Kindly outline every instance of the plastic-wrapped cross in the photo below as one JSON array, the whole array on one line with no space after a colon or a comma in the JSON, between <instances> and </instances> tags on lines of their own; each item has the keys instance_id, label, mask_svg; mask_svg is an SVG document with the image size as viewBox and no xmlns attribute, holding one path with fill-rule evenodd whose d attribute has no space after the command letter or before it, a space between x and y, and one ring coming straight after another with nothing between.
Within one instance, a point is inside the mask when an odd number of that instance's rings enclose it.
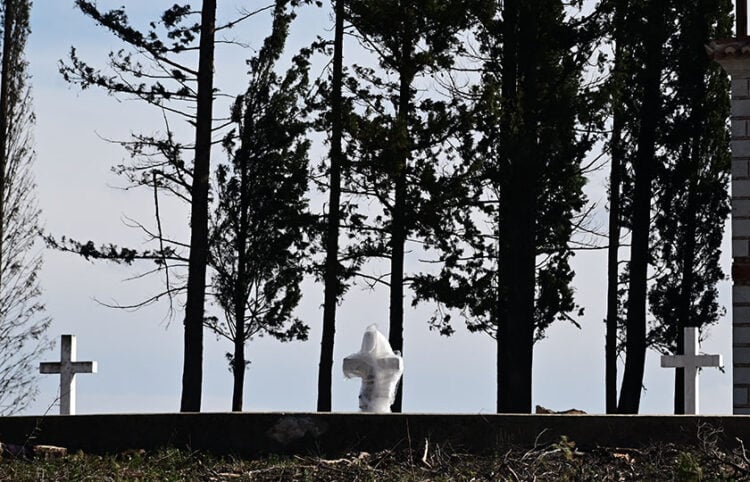
<instances>
[{"instance_id":1,"label":"plastic-wrapped cross","mask_svg":"<svg viewBox=\"0 0 750 482\"><path fill-rule=\"evenodd\" d=\"M396 388L403 372L403 361L401 356L393 351L387 340L377 329L375 324L368 327L364 334L360 352L350 355L343 360L343 371L346 378L356 377L363 378L359 396L359 406L361 411L365 412L388 413L395 398Z\"/></svg>"}]
</instances>

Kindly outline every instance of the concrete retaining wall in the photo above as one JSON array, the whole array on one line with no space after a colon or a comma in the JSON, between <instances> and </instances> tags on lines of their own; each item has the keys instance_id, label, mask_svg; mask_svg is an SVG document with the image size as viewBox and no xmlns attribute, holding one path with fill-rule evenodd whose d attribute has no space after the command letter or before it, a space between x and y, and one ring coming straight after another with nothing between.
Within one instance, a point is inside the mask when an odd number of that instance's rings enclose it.
<instances>
[{"instance_id":1,"label":"concrete retaining wall","mask_svg":"<svg viewBox=\"0 0 750 482\"><path fill-rule=\"evenodd\" d=\"M735 436L742 439L750 446L750 416L610 416L588 415L490 415L368 414L268 413L202 413L198 414L148 414L27 417L0 417L0 442L16 444L51 444L91 453L117 452L132 449L187 448L221 454L248 455L293 453L309 455L331 455L352 452L423 447L426 438L430 444L450 445L453 450L474 453L502 450L509 445L529 447L556 442L563 434L583 448L602 447L640 447L655 443L697 443L699 429L718 429L723 432L721 441L730 446L736 446Z\"/></svg>"}]
</instances>

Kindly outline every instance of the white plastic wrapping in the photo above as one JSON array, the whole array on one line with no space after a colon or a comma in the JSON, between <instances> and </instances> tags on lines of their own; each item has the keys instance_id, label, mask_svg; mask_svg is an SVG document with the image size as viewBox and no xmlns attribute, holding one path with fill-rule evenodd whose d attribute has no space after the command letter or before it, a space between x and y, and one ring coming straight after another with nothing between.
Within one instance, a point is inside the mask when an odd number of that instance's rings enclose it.
<instances>
[{"instance_id":1,"label":"white plastic wrapping","mask_svg":"<svg viewBox=\"0 0 750 482\"><path fill-rule=\"evenodd\" d=\"M346 378L359 377L363 379L359 396L359 407L362 412L390 413L390 408L395 399L396 390L403 372L403 360L399 353L393 351L388 341L383 334L379 332L376 325L372 324L365 331L360 351L345 358L343 364L343 371Z\"/></svg>"}]
</instances>

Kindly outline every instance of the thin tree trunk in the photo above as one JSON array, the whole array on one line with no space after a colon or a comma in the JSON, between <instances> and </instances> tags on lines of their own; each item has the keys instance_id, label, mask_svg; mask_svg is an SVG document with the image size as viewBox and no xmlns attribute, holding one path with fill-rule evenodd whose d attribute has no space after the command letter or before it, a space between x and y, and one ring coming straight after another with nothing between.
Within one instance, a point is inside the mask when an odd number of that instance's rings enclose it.
<instances>
[{"instance_id":1,"label":"thin tree trunk","mask_svg":"<svg viewBox=\"0 0 750 482\"><path fill-rule=\"evenodd\" d=\"M409 24L410 14L407 10L409 6L404 6L402 16L400 80L399 93L399 103L395 129L394 195L393 211L391 215L391 260L389 326L389 342L393 350L403 353L403 317L404 267L405 245L407 233L407 207L406 203L407 189L407 166L411 152L408 125L411 106L411 86L414 76L411 56L413 48L413 42ZM403 378L398 386L395 400L391 408L394 413L402 412L403 386L404 382Z\"/></svg>"},{"instance_id":2,"label":"thin tree trunk","mask_svg":"<svg viewBox=\"0 0 750 482\"><path fill-rule=\"evenodd\" d=\"M391 242L391 254L390 303L389 318L390 322L389 335L389 342L393 350L403 353L403 311L404 255L405 241L406 237L404 216L406 187L405 173L401 172L397 177L395 191L394 211L392 219ZM402 411L403 379L398 386L396 397L392 406L392 412L397 413Z\"/></svg>"},{"instance_id":3,"label":"thin tree trunk","mask_svg":"<svg viewBox=\"0 0 750 482\"><path fill-rule=\"evenodd\" d=\"M646 349L646 320L647 274L650 250L649 241L651 212L652 184L656 160L656 135L662 104L660 85L662 69L662 53L664 32L666 28L664 19L666 12L662 0L650 0L646 29L647 36L645 65L642 77L644 92L639 122L640 126L637 145L638 149L634 167L635 175L634 189L631 251L628 295L626 353L626 360L618 408L619 413L638 414L643 383Z\"/></svg>"},{"instance_id":4,"label":"thin tree trunk","mask_svg":"<svg viewBox=\"0 0 750 482\"><path fill-rule=\"evenodd\" d=\"M618 278L619 274L618 265L619 259L618 254L620 243L620 184L622 160L620 147L614 147L620 142L620 138L622 120L615 116L613 130L610 182L610 196L608 262L607 289L606 342L605 351L606 413L611 414L617 412L617 341L618 319Z\"/></svg>"},{"instance_id":5,"label":"thin tree trunk","mask_svg":"<svg viewBox=\"0 0 750 482\"><path fill-rule=\"evenodd\" d=\"M244 348L245 348L245 339L244 312L240 315L238 315L237 328L236 336L234 340L234 351L232 363L233 380L232 411L241 412L243 408L244 382L245 378L246 364ZM239 316L243 317L241 323Z\"/></svg>"},{"instance_id":6,"label":"thin tree trunk","mask_svg":"<svg viewBox=\"0 0 750 482\"><path fill-rule=\"evenodd\" d=\"M12 73L11 60L12 53L15 7L14 0L7 0L3 2L5 7L3 31L2 72L0 76L0 286L2 286L2 277L6 261L3 257L3 240L5 233L5 209L6 175L8 160L8 149L9 103L9 96Z\"/></svg>"},{"instance_id":7,"label":"thin tree trunk","mask_svg":"<svg viewBox=\"0 0 750 482\"><path fill-rule=\"evenodd\" d=\"M651 122L642 123L642 129L647 132L641 134L636 173L633 209L633 221L627 318L626 359L618 408L618 412L633 414L638 413L644 373L646 345L646 309L647 275L649 248L649 233L651 208L651 168L648 164L654 162L654 155L652 135L648 134L649 128L645 126Z\"/></svg>"},{"instance_id":8,"label":"thin tree trunk","mask_svg":"<svg viewBox=\"0 0 750 482\"><path fill-rule=\"evenodd\" d=\"M246 187L246 173L242 172L243 191L241 195L244 208L240 210L242 218L240 222L240 232L238 238L238 249L240 254L238 258L237 285L235 286L234 303L235 333L233 342L234 350L232 361L233 386L232 399L232 411L240 412L243 408L245 372L246 368L245 347L246 331L245 316L246 312L245 303L247 296L247 275L245 267L246 263L246 249L247 229L246 216L247 202L245 193Z\"/></svg>"},{"instance_id":9,"label":"thin tree trunk","mask_svg":"<svg viewBox=\"0 0 750 482\"><path fill-rule=\"evenodd\" d=\"M202 4L197 95L197 110L195 152L191 208L191 232L184 340L184 360L182 386L181 412L199 412L201 407L203 339L206 270L208 252L208 200L212 122L214 45L216 6L216 0L204 0Z\"/></svg>"},{"instance_id":10,"label":"thin tree trunk","mask_svg":"<svg viewBox=\"0 0 750 482\"><path fill-rule=\"evenodd\" d=\"M696 196L697 184L696 177L700 159L699 147L701 136L701 120L704 116L694 110L691 114L691 125L693 133L687 168L688 184L688 197L685 209L685 223L683 241L684 239L681 279L682 283L676 319L677 341L676 346L677 354L684 354L684 327L695 325L691 322L692 298L695 276L697 205ZM674 414L684 414L684 369L676 368L675 375ZM696 89L700 92L699 96L706 96L702 85Z\"/></svg>"},{"instance_id":11,"label":"thin tree trunk","mask_svg":"<svg viewBox=\"0 0 750 482\"><path fill-rule=\"evenodd\" d=\"M246 366L245 359L245 351L246 327L245 323L246 305L248 294L248 274L247 270L249 254L247 244L249 225L249 197L248 193L250 181L248 158L243 150L238 154L240 166L239 228L235 242L235 249L237 253L237 277L233 297L235 330L234 339L234 352L232 362L233 384L232 411L242 411L245 373ZM248 121L243 124L243 130L251 128Z\"/></svg>"},{"instance_id":12,"label":"thin tree trunk","mask_svg":"<svg viewBox=\"0 0 750 482\"><path fill-rule=\"evenodd\" d=\"M609 208L607 298L605 356L605 387L606 413L612 414L617 412L617 341L618 319L618 289L619 275L620 219L621 176L624 157L621 138L624 122L624 115L619 96L615 95L612 100L613 104L613 125L611 145L611 163ZM614 68L615 84L615 94L619 93L623 85L621 66L623 53L621 36L623 32L622 20L624 14L619 7L615 12L615 64Z\"/></svg>"},{"instance_id":13,"label":"thin tree trunk","mask_svg":"<svg viewBox=\"0 0 750 482\"><path fill-rule=\"evenodd\" d=\"M247 166L243 165L241 175L240 212L240 223L236 246L238 255L237 266L237 281L233 298L234 310L235 333L233 342L234 348L232 363L233 382L232 411L242 411L246 365L245 352L246 326L245 321L248 279L248 274L246 269L247 263L247 217L248 204L247 193L248 173L246 172Z\"/></svg>"},{"instance_id":14,"label":"thin tree trunk","mask_svg":"<svg viewBox=\"0 0 750 482\"><path fill-rule=\"evenodd\" d=\"M327 220L326 243L326 258L324 272L324 300L321 350L319 368L317 410L323 412L332 411L331 396L332 374L336 318L336 310L341 283L338 257L339 251L339 237L341 182L341 173L343 161L342 148L343 113L342 96L343 54L344 0L336 0L331 109L332 123L330 156L331 160L330 171L329 211Z\"/></svg>"},{"instance_id":15,"label":"thin tree trunk","mask_svg":"<svg viewBox=\"0 0 750 482\"><path fill-rule=\"evenodd\" d=\"M674 399L674 414L677 415L684 414L684 368L676 368L674 374L674 384L675 388ZM683 324L678 321L677 326L678 333L677 334L677 353L684 353L684 341Z\"/></svg>"}]
</instances>

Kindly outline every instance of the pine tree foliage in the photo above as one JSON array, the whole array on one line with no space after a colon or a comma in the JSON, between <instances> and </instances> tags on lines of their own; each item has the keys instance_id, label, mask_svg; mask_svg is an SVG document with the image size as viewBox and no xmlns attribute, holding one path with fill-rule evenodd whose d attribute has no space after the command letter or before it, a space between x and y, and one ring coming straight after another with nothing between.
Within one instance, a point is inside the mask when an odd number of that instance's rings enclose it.
<instances>
[{"instance_id":1,"label":"pine tree foliage","mask_svg":"<svg viewBox=\"0 0 750 482\"><path fill-rule=\"evenodd\" d=\"M31 2L24 0L7 0L2 2L4 34L3 51L3 92L5 99L0 104L5 106L4 117L1 123L4 127L2 143L5 147L2 153L3 187L0 200L2 217L0 232L2 250L0 254L0 415L11 415L24 409L34 398L37 391L35 383L36 364L40 355L53 346L45 334L52 320L45 313L38 276L43 264L38 244L41 222L33 171L34 156L32 134L34 119L27 64L23 55L29 33L29 14Z\"/></svg>"},{"instance_id":2,"label":"pine tree foliage","mask_svg":"<svg viewBox=\"0 0 750 482\"><path fill-rule=\"evenodd\" d=\"M84 89L98 87L119 98L140 100L154 107L164 119L163 130L147 134L134 132L128 140L118 141L130 154L130 162L113 166L113 171L127 180L129 186L142 188L154 198L155 218L152 225L133 220L134 226L140 229L153 249L136 249L110 242L81 241L63 236L59 238L48 237L47 242L52 248L79 254L87 259L104 260L130 265L140 261L153 262L157 268L146 272L162 274L166 289L126 308L145 306L165 299L169 300L170 315L175 313L175 301L185 295L184 271L188 264L189 241L170 237L160 215L160 200L164 194L189 204L193 203L195 139L180 139L175 124L184 122L197 127L198 81L199 67L195 66L200 37L201 13L189 4L176 4L162 12L160 17L142 28L132 24L125 7L104 11L90 0L77 0L76 5L82 13L123 41L126 48L111 52L103 69L92 67L72 46L68 60L60 61L60 71L64 79ZM233 20L215 27L212 31L222 33L268 10L272 6L241 13ZM223 120L211 119L212 142L220 142L220 132L230 124ZM212 89L214 98L221 94Z\"/></svg>"},{"instance_id":3,"label":"pine tree foliage","mask_svg":"<svg viewBox=\"0 0 750 482\"><path fill-rule=\"evenodd\" d=\"M172 300L184 294L186 286L178 281L182 276L170 275L170 271L181 271L187 267L189 242L173 239L165 234L159 214L159 194L174 196L188 204L192 202L194 140L179 140L171 124L175 119L196 124L198 94L197 90L198 68L194 66L200 31L200 11L195 12L189 4L174 5L163 12L159 19L150 22L145 30L132 25L124 7L105 11L89 0L77 0L76 5L81 12L120 39L128 47L110 53L104 69L97 69L80 57L75 47L71 48L69 60L60 62L60 71L64 79L85 89L96 87L118 97L139 99L161 111L165 122L163 132L152 134L133 133L131 139L120 142L130 155L131 162L113 167L114 172L124 177L132 187L145 188L147 193L154 196L156 219L153 228L141 223L136 224L156 247L152 249L134 249L111 243L98 245L92 241L79 241L63 237L58 240L50 238L47 242L54 248L79 254L88 259L100 259L127 264L143 260L156 263L156 272L165 276L165 289L139 304L147 305L167 297L170 301L170 314L173 308Z\"/></svg>"},{"instance_id":4,"label":"pine tree foliage","mask_svg":"<svg viewBox=\"0 0 750 482\"><path fill-rule=\"evenodd\" d=\"M655 262L660 272L650 290L649 299L654 323L649 334L649 343L663 353L675 353L680 326L703 326L716 322L721 313L717 300L716 283L725 277L719 265L720 247L725 220L729 213L728 185L730 164L729 134L725 119L729 117L728 78L721 68L697 49L711 39L728 37L731 33L730 1L707 1L681 2L677 7L677 19L682 27L672 41L677 62L665 88L673 93L667 104L670 111L669 132L665 142L669 154L657 177L659 192L656 208L655 228L658 234Z\"/></svg>"},{"instance_id":5,"label":"pine tree foliage","mask_svg":"<svg viewBox=\"0 0 750 482\"><path fill-rule=\"evenodd\" d=\"M577 135L582 123L588 123L588 100L581 92L583 54L568 53L575 35L571 27L560 24L540 40L553 53L538 66L537 78L555 78L546 91L536 91L537 102L549 107L548 111L539 106L532 121L540 124L539 161L543 166L536 181L540 185L537 204L543 207L537 229L539 265L536 317L538 321L536 339L543 338L545 330L554 319L569 319L568 315L577 312L573 298L569 260L573 253L569 246L576 218L586 202L581 190L585 182L580 165L584 155L591 147L594 137ZM453 230L461 236L452 239L439 230L430 241L444 252L444 269L439 277L426 276L419 279L420 293L428 298L444 300L446 307L460 309L471 331L487 331L491 336L496 337L495 304L497 293L497 252L502 226L483 233L465 212L457 212L459 229ZM501 17L484 17L480 34L483 52L488 60L484 65L482 82L475 90L476 103L472 109L473 116L463 125L477 125L473 136L466 136L462 154L469 156L481 156L481 165L472 165L474 186L480 193L466 199L468 208L479 209L490 219L497 221L501 183L511 183L511 160L505 158L511 151L511 147L501 148L498 142L502 135L522 137L519 120L508 121L510 130L503 135L499 119L502 112L509 116L519 115L519 109L507 108L519 99L504 99L501 92L502 76L500 61L503 49L500 33ZM433 319L435 327L450 335L452 331L450 314ZM548 41L557 37L566 39L554 50L555 42ZM554 54L565 56L558 64L551 59ZM533 156L516 164L534 164Z\"/></svg>"}]
</instances>

